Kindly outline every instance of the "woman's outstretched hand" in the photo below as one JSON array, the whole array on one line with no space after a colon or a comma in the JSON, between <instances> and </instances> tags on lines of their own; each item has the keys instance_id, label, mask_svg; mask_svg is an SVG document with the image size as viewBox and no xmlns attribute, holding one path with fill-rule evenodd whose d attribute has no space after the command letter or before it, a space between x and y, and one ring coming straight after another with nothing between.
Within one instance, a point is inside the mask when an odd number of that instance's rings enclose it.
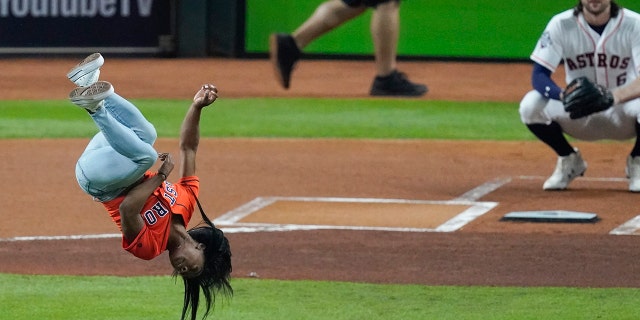
<instances>
[{"instance_id":1,"label":"woman's outstretched hand","mask_svg":"<svg viewBox=\"0 0 640 320\"><path fill-rule=\"evenodd\" d=\"M193 99L194 106L201 108L205 107L213 103L217 99L218 95L218 90L214 85L210 84L204 84L200 89L195 95Z\"/></svg>"}]
</instances>

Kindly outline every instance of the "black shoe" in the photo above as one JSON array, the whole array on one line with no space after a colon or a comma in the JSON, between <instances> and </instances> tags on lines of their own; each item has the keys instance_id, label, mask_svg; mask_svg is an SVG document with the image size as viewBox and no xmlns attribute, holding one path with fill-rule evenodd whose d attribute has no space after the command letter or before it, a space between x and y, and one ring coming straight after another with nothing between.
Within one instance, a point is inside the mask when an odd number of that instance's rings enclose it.
<instances>
[{"instance_id":1,"label":"black shoe","mask_svg":"<svg viewBox=\"0 0 640 320\"><path fill-rule=\"evenodd\" d=\"M428 89L426 85L414 83L410 82L405 74L396 70L394 70L390 75L383 77L378 76L375 78L371 88L370 95L375 96L421 96L427 93Z\"/></svg>"},{"instance_id":2,"label":"black shoe","mask_svg":"<svg viewBox=\"0 0 640 320\"><path fill-rule=\"evenodd\" d=\"M274 69L276 77L281 86L288 90L289 87L291 74L296 63L299 59L301 55L301 51L297 46L292 36L288 34L272 34L270 37L270 59Z\"/></svg>"}]
</instances>

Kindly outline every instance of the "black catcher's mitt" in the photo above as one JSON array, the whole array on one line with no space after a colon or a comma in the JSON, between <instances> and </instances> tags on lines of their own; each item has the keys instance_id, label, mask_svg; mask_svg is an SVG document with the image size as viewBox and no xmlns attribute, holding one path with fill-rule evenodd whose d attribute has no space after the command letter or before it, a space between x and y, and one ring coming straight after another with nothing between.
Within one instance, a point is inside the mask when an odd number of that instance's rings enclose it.
<instances>
[{"instance_id":1,"label":"black catcher's mitt","mask_svg":"<svg viewBox=\"0 0 640 320\"><path fill-rule=\"evenodd\" d=\"M570 119L578 119L607 109L613 105L614 99L611 91L601 85L596 84L586 77L580 77L573 80L566 88L563 92L563 96L562 101L566 112L570 113Z\"/></svg>"}]
</instances>

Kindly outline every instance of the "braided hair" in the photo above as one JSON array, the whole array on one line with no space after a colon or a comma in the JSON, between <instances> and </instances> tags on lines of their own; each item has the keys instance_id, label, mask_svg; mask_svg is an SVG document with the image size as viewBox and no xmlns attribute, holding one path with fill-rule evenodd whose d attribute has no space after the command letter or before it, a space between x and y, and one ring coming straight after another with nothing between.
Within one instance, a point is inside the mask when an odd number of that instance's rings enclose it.
<instances>
[{"instance_id":1,"label":"braided hair","mask_svg":"<svg viewBox=\"0 0 640 320\"><path fill-rule=\"evenodd\" d=\"M203 318L206 318L215 302L216 294L220 293L227 297L233 296L233 290L230 284L230 275L232 270L230 245L222 230L216 228L204 212L197 197L196 198L205 226L196 226L186 232L196 241L205 245L204 252L205 261L202 271L198 276L188 278L183 276L184 288L184 300L181 320L185 320L188 312L190 309L190 320L196 320L197 313L200 300L200 291L201 289L206 303L206 309ZM174 276L178 275L174 272Z\"/></svg>"}]
</instances>

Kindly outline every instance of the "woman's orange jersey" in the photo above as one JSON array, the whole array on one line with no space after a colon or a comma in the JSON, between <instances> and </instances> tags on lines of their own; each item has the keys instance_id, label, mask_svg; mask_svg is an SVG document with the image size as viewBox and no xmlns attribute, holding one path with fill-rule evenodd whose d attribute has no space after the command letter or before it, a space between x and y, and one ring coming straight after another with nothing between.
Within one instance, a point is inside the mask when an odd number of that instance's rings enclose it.
<instances>
[{"instance_id":1,"label":"woman's orange jersey","mask_svg":"<svg viewBox=\"0 0 640 320\"><path fill-rule=\"evenodd\" d=\"M140 214L144 221L144 227L133 241L129 244L123 236L122 247L138 258L149 260L156 257L166 250L173 215L180 215L187 226L195 209L197 196L199 191L199 180L196 175L179 179L176 185L166 181L161 184L146 201ZM120 230L122 231L119 207L126 195L124 195L103 203L109 214ZM145 181L156 174L149 171L145 173Z\"/></svg>"}]
</instances>

